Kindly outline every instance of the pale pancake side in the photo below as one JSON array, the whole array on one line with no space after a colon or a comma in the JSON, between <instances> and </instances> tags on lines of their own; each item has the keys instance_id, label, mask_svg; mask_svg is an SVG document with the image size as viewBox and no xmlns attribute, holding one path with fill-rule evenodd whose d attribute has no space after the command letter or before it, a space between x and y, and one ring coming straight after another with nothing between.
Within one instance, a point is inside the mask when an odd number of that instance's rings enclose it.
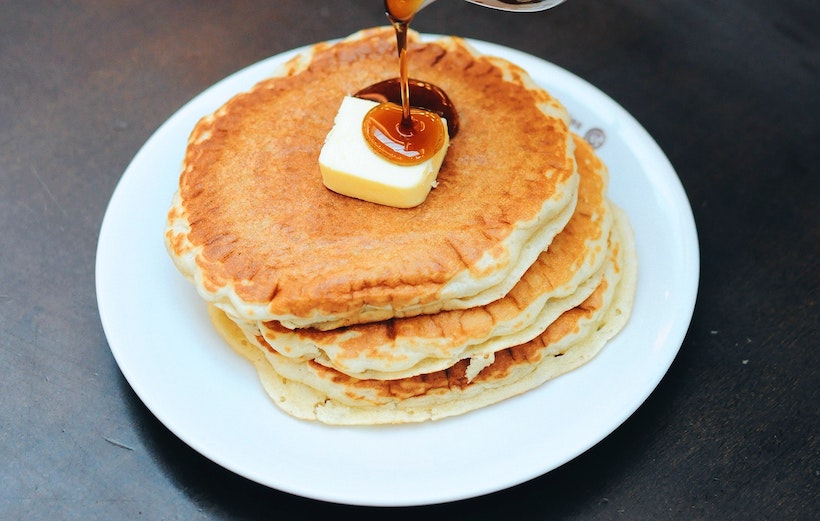
<instances>
[{"instance_id":1,"label":"pale pancake side","mask_svg":"<svg viewBox=\"0 0 820 521\"><path fill-rule=\"evenodd\" d=\"M215 307L209 306L212 319L218 330L238 352L249 359L256 367L265 390L281 409L294 417L332 424L359 425L418 422L446 418L491 405L541 386L544 382L577 368L590 360L624 327L631 313L637 281L637 261L631 227L625 214L615 207L616 216L607 269L598 288L585 302L561 315L542 335L527 343L497 352L492 363L471 381L466 378L467 362L463 360L448 370L395 381L357 380L312 362L297 362L262 348Z\"/></svg>"},{"instance_id":2,"label":"pale pancake side","mask_svg":"<svg viewBox=\"0 0 820 521\"><path fill-rule=\"evenodd\" d=\"M328 327L436 311L451 302L460 307L477 305L502 297L572 216L578 181L567 112L557 101L535 86L521 69L505 61L478 56L467 44L455 37L422 44L414 34L411 46L411 74L445 88L459 111L462 129L452 142L434 190L424 204L412 209L391 208L338 195L323 187L316 160L342 97L370 84L397 75L394 37L390 28L364 31L338 43L317 45L269 79L230 100L214 114L200 120L190 137L178 190L169 213L165 245L179 270L194 282L204 299L249 320L278 320L290 327L324 324Z\"/></svg>"}]
</instances>

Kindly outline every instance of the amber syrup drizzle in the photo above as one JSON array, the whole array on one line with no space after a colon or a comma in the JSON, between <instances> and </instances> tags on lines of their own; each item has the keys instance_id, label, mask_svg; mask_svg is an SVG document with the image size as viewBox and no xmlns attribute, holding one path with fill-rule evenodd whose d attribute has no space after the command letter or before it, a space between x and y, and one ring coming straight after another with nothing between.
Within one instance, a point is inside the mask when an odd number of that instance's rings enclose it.
<instances>
[{"instance_id":1,"label":"amber syrup drizzle","mask_svg":"<svg viewBox=\"0 0 820 521\"><path fill-rule=\"evenodd\" d=\"M378 100L380 104L370 110L363 121L362 130L367 141L378 154L397 164L410 165L422 162L435 155L444 144L445 136L441 118L447 119L449 128L450 119L443 113L433 110L411 106L411 82L408 76L407 53L407 37L410 23L423 0L385 0L385 7L387 16L396 33L400 75L399 80L388 80L366 88L355 95L359 97ZM439 102L436 108L446 111L445 107L450 107L457 126L457 119L451 104L444 93L444 102ZM424 91L426 84L414 80L415 90ZM399 87L399 104L395 99L395 82ZM425 90L430 92L441 91L433 86Z\"/></svg>"}]
</instances>

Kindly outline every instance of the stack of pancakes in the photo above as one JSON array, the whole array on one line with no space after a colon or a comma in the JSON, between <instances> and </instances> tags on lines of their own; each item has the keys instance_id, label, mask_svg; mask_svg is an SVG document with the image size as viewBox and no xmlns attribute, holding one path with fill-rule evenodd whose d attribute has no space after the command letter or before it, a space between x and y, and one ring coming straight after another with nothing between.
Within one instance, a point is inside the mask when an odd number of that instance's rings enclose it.
<instances>
[{"instance_id":1,"label":"stack of pancakes","mask_svg":"<svg viewBox=\"0 0 820 521\"><path fill-rule=\"evenodd\" d=\"M434 188L424 203L411 209L392 208L336 194L323 186L317 159L343 97L396 74L397 64L394 32L389 27L361 31L342 41L315 45L247 92L238 95L196 125L189 140L178 189L169 212L165 240L172 261L206 299L213 323L235 349L255 364L265 389L281 409L297 417L335 424L370 424L414 422L456 415L520 394L588 361L629 319L638 271L631 230L624 214L607 199L608 170L587 143L571 133L566 109L515 65L496 57L482 56L461 39L450 37L424 42L412 32L408 49L412 75L445 89L459 113L460 131L451 143Z\"/></svg>"}]
</instances>

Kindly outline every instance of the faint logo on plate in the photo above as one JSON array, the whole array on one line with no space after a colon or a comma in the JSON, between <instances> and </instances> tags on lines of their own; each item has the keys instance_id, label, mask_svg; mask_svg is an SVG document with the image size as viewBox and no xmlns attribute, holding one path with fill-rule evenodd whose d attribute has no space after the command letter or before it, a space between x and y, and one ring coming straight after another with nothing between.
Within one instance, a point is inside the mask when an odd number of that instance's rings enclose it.
<instances>
[{"instance_id":1,"label":"faint logo on plate","mask_svg":"<svg viewBox=\"0 0 820 521\"><path fill-rule=\"evenodd\" d=\"M585 125L579 120L572 118L571 121L571 129L578 134L583 136L583 139L591 145L595 150L600 148L606 143L606 134L603 129L596 127L592 127L585 130Z\"/></svg>"}]
</instances>

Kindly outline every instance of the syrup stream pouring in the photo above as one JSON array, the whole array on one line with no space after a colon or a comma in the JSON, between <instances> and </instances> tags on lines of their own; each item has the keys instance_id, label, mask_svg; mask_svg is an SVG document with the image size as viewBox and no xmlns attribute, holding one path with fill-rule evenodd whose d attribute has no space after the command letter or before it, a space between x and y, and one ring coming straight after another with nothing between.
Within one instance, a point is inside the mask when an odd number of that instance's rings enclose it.
<instances>
[{"instance_id":1,"label":"syrup stream pouring","mask_svg":"<svg viewBox=\"0 0 820 521\"><path fill-rule=\"evenodd\" d=\"M407 70L407 37L410 24L416 13L435 0L384 0L386 14L395 31L400 69L399 85L401 98L399 120L395 122L396 114L393 103L381 103L367 113L363 123L363 132L368 143L383 156L402 164L426 160L438 151L442 143L440 119L442 113L425 109L417 109L414 119L410 101L410 89L411 83ZM565 0L465 0L474 4L505 11L531 12L545 10L560 4ZM387 92L381 92L392 84L388 80L361 90L355 95L372 99L372 95L387 96ZM452 108L448 98L438 87L413 80L413 87L428 87L428 92L437 95L439 99L438 105L448 109ZM448 124L448 131L457 129L456 114L453 109L454 122Z\"/></svg>"}]
</instances>

